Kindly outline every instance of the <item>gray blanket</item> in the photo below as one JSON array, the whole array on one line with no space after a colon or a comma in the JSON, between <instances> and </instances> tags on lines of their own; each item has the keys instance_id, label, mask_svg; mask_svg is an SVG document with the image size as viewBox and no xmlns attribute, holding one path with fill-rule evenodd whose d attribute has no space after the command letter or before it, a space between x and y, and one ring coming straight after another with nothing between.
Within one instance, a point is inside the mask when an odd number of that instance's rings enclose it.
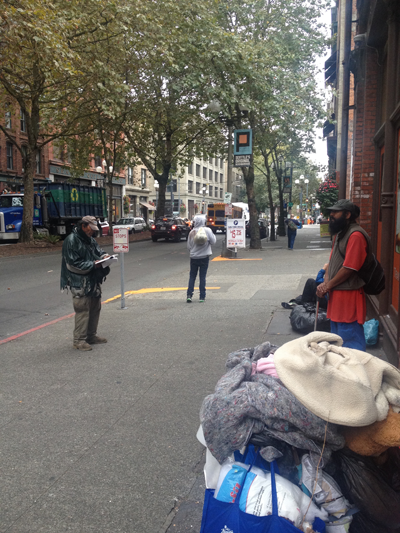
<instances>
[{"instance_id":1,"label":"gray blanket","mask_svg":"<svg viewBox=\"0 0 400 533\"><path fill-rule=\"evenodd\" d=\"M214 394L207 396L204 400L199 414L207 445L214 457L221 463L235 451L247 444L253 435L266 435L266 448L263 454L266 459L271 460L282 455L277 449L275 454L271 445L275 440L284 442L290 445L317 453L321 452L326 429L326 447L325 458L329 457L331 451L341 449L345 443L344 439L337 431L337 426L326 422L307 410L278 379L261 374L251 375L252 367L249 350L246 355L243 351L229 355L227 366L234 366L217 383Z\"/></svg>"}]
</instances>

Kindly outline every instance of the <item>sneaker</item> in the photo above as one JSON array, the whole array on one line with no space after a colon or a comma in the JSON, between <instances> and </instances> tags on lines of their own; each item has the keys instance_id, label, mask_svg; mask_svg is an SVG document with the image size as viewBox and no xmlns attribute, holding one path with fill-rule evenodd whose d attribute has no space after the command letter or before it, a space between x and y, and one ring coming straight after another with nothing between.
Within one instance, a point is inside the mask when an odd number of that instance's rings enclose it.
<instances>
[{"instance_id":1,"label":"sneaker","mask_svg":"<svg viewBox=\"0 0 400 533\"><path fill-rule=\"evenodd\" d=\"M83 351L91 351L92 349L92 348L87 342L83 341L78 341L80 342L74 342L73 347L75 349Z\"/></svg>"},{"instance_id":2,"label":"sneaker","mask_svg":"<svg viewBox=\"0 0 400 533\"><path fill-rule=\"evenodd\" d=\"M192 303L192 297L187 297L187 303Z\"/></svg>"},{"instance_id":3,"label":"sneaker","mask_svg":"<svg viewBox=\"0 0 400 533\"><path fill-rule=\"evenodd\" d=\"M107 339L105 338L99 337L97 335L90 339L87 339L87 343L90 344L100 344L107 343Z\"/></svg>"},{"instance_id":4,"label":"sneaker","mask_svg":"<svg viewBox=\"0 0 400 533\"><path fill-rule=\"evenodd\" d=\"M204 303L205 301L205 299L201 299L200 298L199 303Z\"/></svg>"}]
</instances>

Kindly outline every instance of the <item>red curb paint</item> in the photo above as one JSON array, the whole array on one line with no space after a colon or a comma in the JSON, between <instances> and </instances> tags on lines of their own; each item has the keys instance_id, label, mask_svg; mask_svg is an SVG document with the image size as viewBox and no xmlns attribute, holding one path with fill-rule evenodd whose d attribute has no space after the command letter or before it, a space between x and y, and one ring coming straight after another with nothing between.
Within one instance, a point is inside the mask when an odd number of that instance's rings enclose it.
<instances>
[{"instance_id":1,"label":"red curb paint","mask_svg":"<svg viewBox=\"0 0 400 533\"><path fill-rule=\"evenodd\" d=\"M43 328L54 324L65 319L72 317L76 314L74 313L67 315L64 316L49 322L28 330L18 334L12 336L2 340L0 340L0 345L17 339L23 336Z\"/></svg>"}]
</instances>

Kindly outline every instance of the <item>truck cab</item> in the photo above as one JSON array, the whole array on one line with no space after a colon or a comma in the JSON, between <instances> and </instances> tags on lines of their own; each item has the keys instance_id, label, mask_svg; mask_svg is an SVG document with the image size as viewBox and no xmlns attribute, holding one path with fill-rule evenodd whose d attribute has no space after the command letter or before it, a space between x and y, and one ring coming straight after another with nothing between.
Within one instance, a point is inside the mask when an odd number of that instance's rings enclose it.
<instances>
[{"instance_id":1,"label":"truck cab","mask_svg":"<svg viewBox=\"0 0 400 533\"><path fill-rule=\"evenodd\" d=\"M23 204L24 194L20 193L10 193L0 195L0 241L17 240L19 239L23 215ZM42 218L39 194L35 194L33 226L42 226Z\"/></svg>"}]
</instances>

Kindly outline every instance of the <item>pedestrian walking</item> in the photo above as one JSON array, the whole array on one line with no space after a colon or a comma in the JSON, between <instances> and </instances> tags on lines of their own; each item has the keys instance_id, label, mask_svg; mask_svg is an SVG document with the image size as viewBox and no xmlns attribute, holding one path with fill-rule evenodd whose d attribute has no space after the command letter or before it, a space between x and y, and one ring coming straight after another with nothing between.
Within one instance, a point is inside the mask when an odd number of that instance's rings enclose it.
<instances>
[{"instance_id":1,"label":"pedestrian walking","mask_svg":"<svg viewBox=\"0 0 400 533\"><path fill-rule=\"evenodd\" d=\"M102 268L101 264L96 263L99 259L103 259L109 256L99 246L93 237L98 231L96 218L92 216L84 216L72 233L68 235L64 241L62 251L62 260L60 285L62 291L69 288L72 294L73 305L75 312L75 325L73 335L73 348L85 351L92 350L91 344L105 344L108 340L97 335L97 330L101 308L101 285L110 271L109 267Z\"/></svg>"},{"instance_id":2,"label":"pedestrian walking","mask_svg":"<svg viewBox=\"0 0 400 533\"><path fill-rule=\"evenodd\" d=\"M317 296L322 297L329 292L329 296L327 316L331 321L331 332L337 334L342 337L344 347L354 348L362 351L366 351L366 345L363 327L366 317L366 300L363 287L365 283L358 274L367 257L368 250L372 250L369 235L355 222L360 213L360 208L347 199L342 199L330 208L329 231L334 236L328 269L323 283L317 287Z\"/></svg>"},{"instance_id":3,"label":"pedestrian walking","mask_svg":"<svg viewBox=\"0 0 400 533\"><path fill-rule=\"evenodd\" d=\"M189 234L187 242L187 247L190 252L190 270L189 283L187 293L187 303L191 303L193 297L195 280L199 271L199 276L200 302L204 302L206 297L206 278L209 262L209 257L212 253L211 245L216 243L216 237L210 228L205 227L206 223L206 217L198 215L194 217L193 228Z\"/></svg>"},{"instance_id":4,"label":"pedestrian walking","mask_svg":"<svg viewBox=\"0 0 400 533\"><path fill-rule=\"evenodd\" d=\"M293 250L293 248L295 240L297 233L297 228L301 228L301 223L291 215L285 221L285 222L287 226L288 244L288 248L289 250Z\"/></svg>"}]
</instances>

